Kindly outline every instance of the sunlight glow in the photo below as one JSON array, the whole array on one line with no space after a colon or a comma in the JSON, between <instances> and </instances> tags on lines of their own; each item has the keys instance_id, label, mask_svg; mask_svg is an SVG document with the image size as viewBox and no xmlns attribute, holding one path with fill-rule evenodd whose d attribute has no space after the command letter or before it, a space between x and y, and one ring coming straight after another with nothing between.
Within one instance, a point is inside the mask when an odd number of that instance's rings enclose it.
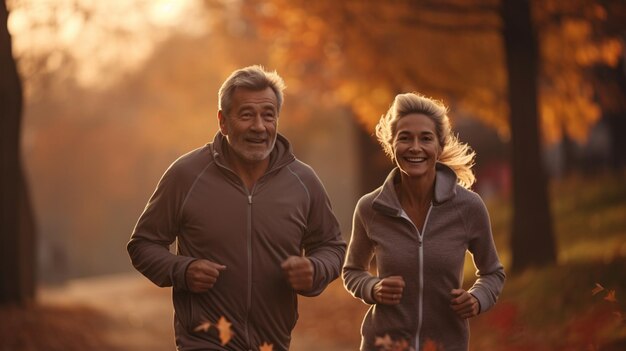
<instances>
[{"instance_id":1,"label":"sunlight glow","mask_svg":"<svg viewBox=\"0 0 626 351\"><path fill-rule=\"evenodd\" d=\"M46 63L43 67L50 70L58 69L65 63L71 63L76 69L71 73L80 85L92 87L105 87L114 82L125 74L138 68L149 58L156 46L177 33L186 35L197 36L205 34L208 30L210 24L206 9L201 0L113 0L105 1L83 0L64 0L50 1L25 0L11 3L8 26L13 38L14 53L19 60L28 60L35 62L43 58ZM41 69L40 65L33 64L30 69ZM29 75L38 72L25 72Z\"/></svg>"}]
</instances>

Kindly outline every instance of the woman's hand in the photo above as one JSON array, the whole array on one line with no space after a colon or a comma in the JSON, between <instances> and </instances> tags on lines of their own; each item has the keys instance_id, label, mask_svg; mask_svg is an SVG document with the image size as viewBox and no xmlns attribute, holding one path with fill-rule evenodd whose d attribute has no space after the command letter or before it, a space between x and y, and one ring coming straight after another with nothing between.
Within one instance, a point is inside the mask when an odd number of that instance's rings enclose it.
<instances>
[{"instance_id":1,"label":"woman's hand","mask_svg":"<svg viewBox=\"0 0 626 351\"><path fill-rule=\"evenodd\" d=\"M401 276L390 276L383 279L375 284L372 290L372 295L375 301L379 304L394 305L399 304L402 297L404 286L405 288L405 282Z\"/></svg>"},{"instance_id":2,"label":"woman's hand","mask_svg":"<svg viewBox=\"0 0 626 351\"><path fill-rule=\"evenodd\" d=\"M480 305L477 299L471 294L463 289L452 289L451 292L452 299L451 300L451 305L452 309L456 312L459 317L465 319L473 317L478 315L480 310Z\"/></svg>"}]
</instances>

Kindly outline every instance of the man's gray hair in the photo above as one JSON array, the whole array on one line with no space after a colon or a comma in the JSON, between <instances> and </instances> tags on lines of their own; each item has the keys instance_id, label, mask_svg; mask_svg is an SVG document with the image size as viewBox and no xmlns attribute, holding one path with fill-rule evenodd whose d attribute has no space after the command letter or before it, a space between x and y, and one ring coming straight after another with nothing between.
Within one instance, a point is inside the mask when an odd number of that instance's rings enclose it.
<instances>
[{"instance_id":1,"label":"man's gray hair","mask_svg":"<svg viewBox=\"0 0 626 351\"><path fill-rule=\"evenodd\" d=\"M269 87L273 90L277 98L278 108L279 113L283 103L283 91L286 87L284 81L276 71L266 71L261 65L253 65L236 70L225 80L218 92L218 107L227 117L230 112L234 92L237 87L253 90L263 90Z\"/></svg>"}]
</instances>

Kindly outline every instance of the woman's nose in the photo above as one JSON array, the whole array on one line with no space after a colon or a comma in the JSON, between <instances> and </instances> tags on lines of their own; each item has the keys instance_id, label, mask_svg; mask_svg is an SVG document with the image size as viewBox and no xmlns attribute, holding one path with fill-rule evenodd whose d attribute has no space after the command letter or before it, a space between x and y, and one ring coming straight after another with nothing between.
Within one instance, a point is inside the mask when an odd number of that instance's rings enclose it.
<instances>
[{"instance_id":1,"label":"woman's nose","mask_svg":"<svg viewBox=\"0 0 626 351\"><path fill-rule=\"evenodd\" d=\"M420 148L420 144L418 139L416 138L414 139L413 139L410 145L409 150L416 151L418 151Z\"/></svg>"}]
</instances>

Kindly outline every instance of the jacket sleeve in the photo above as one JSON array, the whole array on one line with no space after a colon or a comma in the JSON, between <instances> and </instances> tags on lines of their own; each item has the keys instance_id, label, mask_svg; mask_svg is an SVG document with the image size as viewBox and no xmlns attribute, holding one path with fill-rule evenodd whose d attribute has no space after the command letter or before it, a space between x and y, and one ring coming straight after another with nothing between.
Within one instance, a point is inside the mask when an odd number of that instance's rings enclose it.
<instances>
[{"instance_id":1,"label":"jacket sleeve","mask_svg":"<svg viewBox=\"0 0 626 351\"><path fill-rule=\"evenodd\" d=\"M184 184L178 175L176 164L175 162L165 173L159 182L155 191L149 200L134 229L127 247L133 266L155 284L161 287L173 286L174 289L186 289L185 273L188 266L195 258L179 256L170 252L169 247L175 240L178 233L181 209L186 193Z\"/></svg>"},{"instance_id":2,"label":"jacket sleeve","mask_svg":"<svg viewBox=\"0 0 626 351\"><path fill-rule=\"evenodd\" d=\"M381 279L369 273L370 264L374 254L374 245L368 236L364 218L364 202L362 198L357 204L353 217L353 222L352 233L345 261L342 272L342 278L346 289L355 297L361 299L364 303L371 304L376 303L372 295L372 288Z\"/></svg>"},{"instance_id":3,"label":"jacket sleeve","mask_svg":"<svg viewBox=\"0 0 626 351\"><path fill-rule=\"evenodd\" d=\"M478 277L469 291L473 295L479 300L480 306L480 313L487 311L495 304L503 288L505 280L505 276L504 269L499 259L492 234L489 216L488 212L484 203L477 194L472 193L473 197L468 208L466 219L468 222L469 238L469 250L473 257L474 264L476 268L476 276Z\"/></svg>"},{"instance_id":4,"label":"jacket sleeve","mask_svg":"<svg viewBox=\"0 0 626 351\"><path fill-rule=\"evenodd\" d=\"M345 256L346 244L342 236L339 224L332 210L330 201L324 188L321 182L314 173L312 173L307 184L310 199L310 204L306 231L303 241L303 246L305 255L312 263L314 267L313 288L309 291L299 293L305 296L318 296L326 287L330 283L339 276L342 264Z\"/></svg>"}]
</instances>

